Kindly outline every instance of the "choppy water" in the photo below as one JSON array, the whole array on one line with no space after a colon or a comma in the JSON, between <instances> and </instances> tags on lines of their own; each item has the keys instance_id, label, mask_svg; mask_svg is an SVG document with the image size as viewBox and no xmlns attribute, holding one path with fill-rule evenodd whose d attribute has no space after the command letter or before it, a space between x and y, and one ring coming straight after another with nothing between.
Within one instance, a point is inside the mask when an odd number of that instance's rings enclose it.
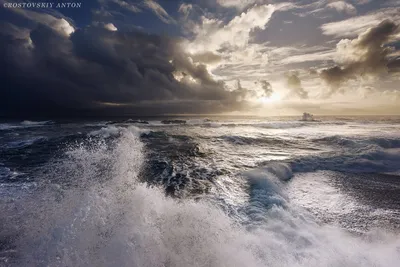
<instances>
[{"instance_id":1,"label":"choppy water","mask_svg":"<svg viewBox=\"0 0 400 267\"><path fill-rule=\"evenodd\" d=\"M0 124L0 266L400 266L400 117L380 118L325 118L320 122L302 122L292 118L268 119L186 118L186 124L177 121L166 124L158 120L141 121L41 122L5 122Z\"/></svg>"}]
</instances>

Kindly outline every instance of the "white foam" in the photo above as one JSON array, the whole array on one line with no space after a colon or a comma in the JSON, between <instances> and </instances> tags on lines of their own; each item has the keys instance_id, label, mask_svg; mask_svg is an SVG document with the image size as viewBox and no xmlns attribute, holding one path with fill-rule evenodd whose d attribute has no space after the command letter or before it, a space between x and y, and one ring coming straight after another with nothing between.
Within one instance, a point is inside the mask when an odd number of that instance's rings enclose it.
<instances>
[{"instance_id":1,"label":"white foam","mask_svg":"<svg viewBox=\"0 0 400 267\"><path fill-rule=\"evenodd\" d=\"M126 128L113 126L111 125L112 126L102 127L101 129L93 131L88 134L91 136L99 136L103 138L116 137L120 135L121 133L122 132L126 130ZM150 131L145 129L134 126L129 126L128 128L130 132L134 133L135 135L139 136L144 133L148 133Z\"/></svg>"},{"instance_id":2,"label":"white foam","mask_svg":"<svg viewBox=\"0 0 400 267\"><path fill-rule=\"evenodd\" d=\"M54 122L47 120L49 121L32 121L26 120L21 122L21 125L28 126L41 126L49 124L51 124Z\"/></svg>"},{"instance_id":3,"label":"white foam","mask_svg":"<svg viewBox=\"0 0 400 267\"><path fill-rule=\"evenodd\" d=\"M100 136L104 138L107 138L113 136L118 136L120 133L120 127L112 126L109 126L105 127L100 128L102 129L96 130L95 130L89 133L89 135L94 136Z\"/></svg>"}]
</instances>

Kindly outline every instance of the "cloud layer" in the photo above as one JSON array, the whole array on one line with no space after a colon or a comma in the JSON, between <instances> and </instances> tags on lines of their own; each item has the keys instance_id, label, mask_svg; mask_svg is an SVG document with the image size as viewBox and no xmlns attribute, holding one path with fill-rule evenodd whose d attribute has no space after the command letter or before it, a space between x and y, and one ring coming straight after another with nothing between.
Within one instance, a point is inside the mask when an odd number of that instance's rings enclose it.
<instances>
[{"instance_id":1,"label":"cloud layer","mask_svg":"<svg viewBox=\"0 0 400 267\"><path fill-rule=\"evenodd\" d=\"M183 0L95 0L95 5L85 5L87 10L79 9L73 14L63 10L0 9L0 63L6 67L0 75L4 84L0 90L0 116L49 115L59 116L108 115L151 115L185 113L257 112L261 109L275 112L274 107L289 110L307 108L312 101L317 106L328 101L357 101L361 97L365 103L373 97L382 103L399 95L398 80L400 76L400 33L396 24L400 17L398 1L342 0L295 1L279 0Z\"/></svg>"},{"instance_id":2,"label":"cloud layer","mask_svg":"<svg viewBox=\"0 0 400 267\"><path fill-rule=\"evenodd\" d=\"M36 21L33 27L20 27L10 23L3 24L0 34L0 64L7 67L0 75L6 89L0 90L0 110L3 115L17 115L27 113L40 115L45 114L62 115L79 114L124 114L151 115L169 113L217 113L242 109L247 104L242 100L247 91L230 90L223 82L216 81L200 61L216 60L212 55L198 55L196 64L182 49L179 41L171 38L136 32L119 32L113 24L97 24L80 29L76 29L62 18L57 18L47 14L44 18L30 11L22 15Z\"/></svg>"},{"instance_id":3,"label":"cloud layer","mask_svg":"<svg viewBox=\"0 0 400 267\"><path fill-rule=\"evenodd\" d=\"M357 38L352 40L346 39L339 42L337 46L337 54L336 61L338 64L321 72L321 77L330 85L332 89L331 93L338 89L342 84L348 80L353 79L379 76L379 75L388 73L389 69L395 67L397 60L390 60L389 55L393 50L390 46L386 46L392 36L398 33L399 26L391 21L387 20L382 22L377 26L368 30Z\"/></svg>"}]
</instances>

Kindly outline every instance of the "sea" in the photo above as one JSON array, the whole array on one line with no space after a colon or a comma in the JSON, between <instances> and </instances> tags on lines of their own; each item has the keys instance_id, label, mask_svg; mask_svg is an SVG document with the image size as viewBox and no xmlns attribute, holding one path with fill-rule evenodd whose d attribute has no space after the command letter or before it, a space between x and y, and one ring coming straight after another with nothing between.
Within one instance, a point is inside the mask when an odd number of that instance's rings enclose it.
<instances>
[{"instance_id":1,"label":"sea","mask_svg":"<svg viewBox=\"0 0 400 267\"><path fill-rule=\"evenodd\" d=\"M186 117L119 118L41 121L0 121L0 266L95 266L180 267L201 266L230 267L234 266L309 267L377 266L400 267L400 116L326 116L314 121L302 121L295 117L230 117L226 116Z\"/></svg>"}]
</instances>

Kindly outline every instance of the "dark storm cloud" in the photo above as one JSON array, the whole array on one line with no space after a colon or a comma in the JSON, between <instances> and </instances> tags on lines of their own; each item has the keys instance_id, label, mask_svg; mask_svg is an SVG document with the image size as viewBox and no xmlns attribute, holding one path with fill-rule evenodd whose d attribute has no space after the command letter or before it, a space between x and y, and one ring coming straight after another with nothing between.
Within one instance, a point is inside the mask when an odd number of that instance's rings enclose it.
<instances>
[{"instance_id":1,"label":"dark storm cloud","mask_svg":"<svg viewBox=\"0 0 400 267\"><path fill-rule=\"evenodd\" d=\"M287 78L286 82L287 86L290 91L288 97L292 97L294 96L303 99L308 99L308 93L303 87L300 78L299 78L297 73L291 73L287 75Z\"/></svg>"},{"instance_id":2,"label":"dark storm cloud","mask_svg":"<svg viewBox=\"0 0 400 267\"><path fill-rule=\"evenodd\" d=\"M247 105L239 100L244 98L245 90L227 90L225 84L214 80L203 64L193 64L188 55L183 52L177 40L161 36L132 32L109 31L101 25L77 29L69 35L72 28L67 22L57 18L53 24L38 23L32 28L25 28L8 23L3 23L0 33L0 64L5 67L0 75L3 84L0 91L0 115L41 115L68 116L69 114L116 115L125 113L143 115L150 115L166 113L217 113L243 109ZM175 74L181 74L182 79L175 78Z\"/></svg>"},{"instance_id":3,"label":"dark storm cloud","mask_svg":"<svg viewBox=\"0 0 400 267\"><path fill-rule=\"evenodd\" d=\"M395 71L399 63L399 59L390 59L389 56L393 49L393 48L386 45L390 40L392 36L398 32L399 28L394 22L387 20L382 22L374 28L370 29L356 39L352 40L343 40L338 45L338 52L340 56L344 58L342 63L330 68L326 69L321 72L321 76L324 81L331 86L331 94L337 91L340 87L340 85L348 80L364 76L377 76L388 72L389 71Z\"/></svg>"}]
</instances>

